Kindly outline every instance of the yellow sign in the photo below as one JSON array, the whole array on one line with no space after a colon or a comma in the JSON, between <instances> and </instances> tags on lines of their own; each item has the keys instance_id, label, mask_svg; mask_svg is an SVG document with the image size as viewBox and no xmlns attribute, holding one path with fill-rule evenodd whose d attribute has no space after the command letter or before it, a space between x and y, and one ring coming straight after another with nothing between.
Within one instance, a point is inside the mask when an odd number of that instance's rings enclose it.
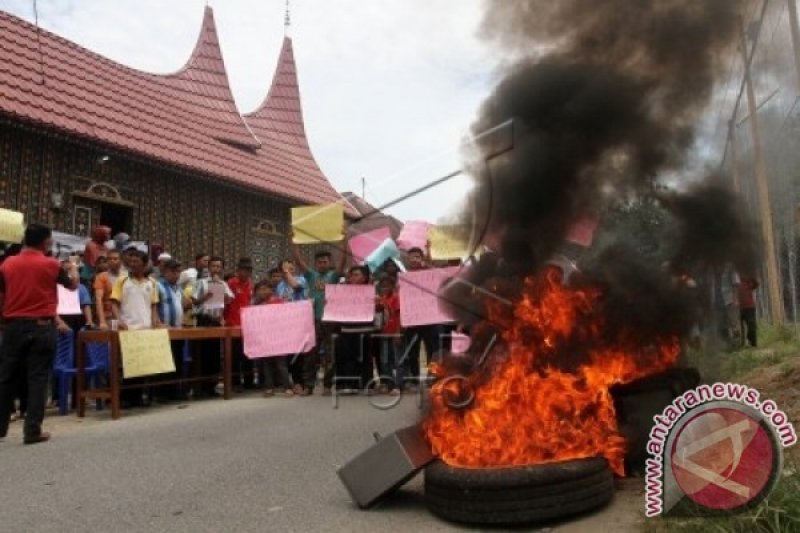
<instances>
[{"instance_id":1,"label":"yellow sign","mask_svg":"<svg viewBox=\"0 0 800 533\"><path fill-rule=\"evenodd\" d=\"M338 242L343 240L344 213L342 204L336 203L331 204L297 207L291 209L293 234L293 242L297 244L309 244L323 242Z\"/></svg>"},{"instance_id":2,"label":"yellow sign","mask_svg":"<svg viewBox=\"0 0 800 533\"><path fill-rule=\"evenodd\" d=\"M123 378L129 378L171 372L176 370L173 359L167 329L142 329L144 330L120 331L119 336L123 367Z\"/></svg>"},{"instance_id":3,"label":"yellow sign","mask_svg":"<svg viewBox=\"0 0 800 533\"><path fill-rule=\"evenodd\" d=\"M24 233L23 213L0 208L0 241L17 244L22 242Z\"/></svg>"},{"instance_id":4,"label":"yellow sign","mask_svg":"<svg viewBox=\"0 0 800 533\"><path fill-rule=\"evenodd\" d=\"M430 251L431 259L436 260L461 259L471 255L472 251L469 246L469 234L466 226L434 226L429 229L428 238L430 245Z\"/></svg>"}]
</instances>

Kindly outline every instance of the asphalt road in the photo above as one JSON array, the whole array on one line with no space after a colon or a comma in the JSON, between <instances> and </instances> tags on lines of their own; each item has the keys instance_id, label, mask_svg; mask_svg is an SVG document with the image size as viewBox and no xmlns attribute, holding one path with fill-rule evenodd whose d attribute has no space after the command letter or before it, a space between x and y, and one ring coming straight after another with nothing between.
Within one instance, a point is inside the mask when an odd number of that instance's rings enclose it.
<instances>
[{"instance_id":1,"label":"asphalt road","mask_svg":"<svg viewBox=\"0 0 800 533\"><path fill-rule=\"evenodd\" d=\"M47 417L44 428L54 433L52 441L34 446L21 445L21 423L14 423L8 437L0 443L0 531L243 531L443 531L459 529L436 518L425 509L422 499L422 477L418 476L399 492L373 510L358 511L335 473L338 467L372 444L374 430L385 434L416 421L421 412L414 397L404 397L396 408L382 411L371 406L366 397L344 397L335 409L331 398L263 398L254 393L228 401L208 400L127 412L121 420L111 421L107 412L91 413L84 421L73 417ZM560 531L628 530L636 520L638 498L630 489L617 496L613 505L600 513L553 529Z\"/></svg>"}]
</instances>

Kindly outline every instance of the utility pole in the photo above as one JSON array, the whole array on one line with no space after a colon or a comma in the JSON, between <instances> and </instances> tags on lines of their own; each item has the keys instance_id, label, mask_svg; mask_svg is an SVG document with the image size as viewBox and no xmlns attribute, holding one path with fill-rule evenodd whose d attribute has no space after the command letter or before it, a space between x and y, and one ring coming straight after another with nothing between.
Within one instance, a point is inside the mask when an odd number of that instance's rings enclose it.
<instances>
[{"instance_id":1,"label":"utility pole","mask_svg":"<svg viewBox=\"0 0 800 533\"><path fill-rule=\"evenodd\" d=\"M798 89L800 89L800 27L798 27L798 13L796 0L787 0L788 5L789 21L795 62L796 72L798 79Z\"/></svg>"},{"instance_id":2,"label":"utility pole","mask_svg":"<svg viewBox=\"0 0 800 533\"><path fill-rule=\"evenodd\" d=\"M733 180L733 187L736 194L741 196L742 192L741 187L741 180L739 170L738 154L737 150L735 129L736 127L735 118L729 121L729 130L728 134L729 138L730 153L731 159L731 172Z\"/></svg>"},{"instance_id":3,"label":"utility pole","mask_svg":"<svg viewBox=\"0 0 800 533\"><path fill-rule=\"evenodd\" d=\"M754 162L764 249L764 258L766 265L767 288L768 288L770 312L773 323L778 324L784 324L783 300L781 296L774 235L772 210L769 192L768 174L763 152L761 139L760 124L748 57L747 40L743 19L740 19L740 28L741 50L744 67L744 73L754 152Z\"/></svg>"}]
</instances>

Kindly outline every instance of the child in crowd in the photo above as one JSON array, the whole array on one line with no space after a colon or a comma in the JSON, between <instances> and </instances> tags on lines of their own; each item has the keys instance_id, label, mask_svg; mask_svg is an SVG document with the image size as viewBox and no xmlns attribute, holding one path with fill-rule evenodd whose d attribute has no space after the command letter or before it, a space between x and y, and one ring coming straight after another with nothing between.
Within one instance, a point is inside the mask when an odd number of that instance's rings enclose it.
<instances>
[{"instance_id":1,"label":"child in crowd","mask_svg":"<svg viewBox=\"0 0 800 533\"><path fill-rule=\"evenodd\" d=\"M118 278L126 273L123 268L120 250L109 250L106 257L107 269L101 272L96 275L93 283L93 287L95 298L96 312L95 314L99 328L104 329L108 329L110 320L113 319L113 313L111 296L113 288Z\"/></svg>"},{"instance_id":2,"label":"child in crowd","mask_svg":"<svg viewBox=\"0 0 800 533\"><path fill-rule=\"evenodd\" d=\"M371 378L372 370L371 365L367 365L369 358L369 341L370 335L374 330L374 324L357 324L339 323L339 333L334 343L334 358L336 370L336 390L344 394L357 394L359 389L367 386ZM348 271L347 278L347 284L370 284L370 271L366 266L360 265L351 267Z\"/></svg>"},{"instance_id":3,"label":"child in crowd","mask_svg":"<svg viewBox=\"0 0 800 533\"><path fill-rule=\"evenodd\" d=\"M405 362L399 360L402 352L402 345L400 321L400 308L399 297L396 290L396 278L388 274L383 274L378 283L377 309L381 317L380 324L382 328L380 334L374 336L379 356L379 373L381 380L380 393L390 393L394 395L399 395L405 378Z\"/></svg>"},{"instance_id":4,"label":"child in crowd","mask_svg":"<svg viewBox=\"0 0 800 533\"><path fill-rule=\"evenodd\" d=\"M290 397L294 395L290 381L287 362L288 356L272 356L262 358L261 363L265 389L263 393L265 397L270 397L274 396L274 390L276 387L283 390L285 396ZM260 305L283 304L284 300L276 296L273 291L270 280L261 280L254 286L253 305Z\"/></svg>"},{"instance_id":5,"label":"child in crowd","mask_svg":"<svg viewBox=\"0 0 800 533\"><path fill-rule=\"evenodd\" d=\"M294 261L286 259L280 263L280 269L282 278L276 288L276 295L287 302L299 301L307 299L308 295L308 285L306 279L302 276L296 275ZM308 354L293 354L289 363L289 369L294 385L294 390L295 394L302 395L308 394L307 390L303 386L306 361Z\"/></svg>"}]
</instances>

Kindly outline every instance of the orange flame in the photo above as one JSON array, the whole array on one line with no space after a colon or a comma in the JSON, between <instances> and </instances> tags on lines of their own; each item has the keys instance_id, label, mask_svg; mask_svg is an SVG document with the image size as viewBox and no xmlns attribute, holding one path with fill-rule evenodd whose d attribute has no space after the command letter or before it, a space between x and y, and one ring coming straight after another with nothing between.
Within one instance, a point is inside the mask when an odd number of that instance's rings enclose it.
<instances>
[{"instance_id":1,"label":"orange flame","mask_svg":"<svg viewBox=\"0 0 800 533\"><path fill-rule=\"evenodd\" d=\"M560 284L561 271L548 269L538 276L526 279L523 298L514 305L513 314L501 334L502 347L494 349L480 370L464 377L452 375L438 380L431 389L432 411L423 426L434 451L447 464L464 467L493 467L537 464L596 456L605 456L616 475L624 475L625 441L618 431L610 387L665 370L674 365L679 355L678 339L637 341L633 332L616 333L611 339L599 310L600 289L573 289ZM503 322L499 306L488 306L492 322ZM442 366L431 368L436 375L442 374Z\"/></svg>"}]
</instances>

